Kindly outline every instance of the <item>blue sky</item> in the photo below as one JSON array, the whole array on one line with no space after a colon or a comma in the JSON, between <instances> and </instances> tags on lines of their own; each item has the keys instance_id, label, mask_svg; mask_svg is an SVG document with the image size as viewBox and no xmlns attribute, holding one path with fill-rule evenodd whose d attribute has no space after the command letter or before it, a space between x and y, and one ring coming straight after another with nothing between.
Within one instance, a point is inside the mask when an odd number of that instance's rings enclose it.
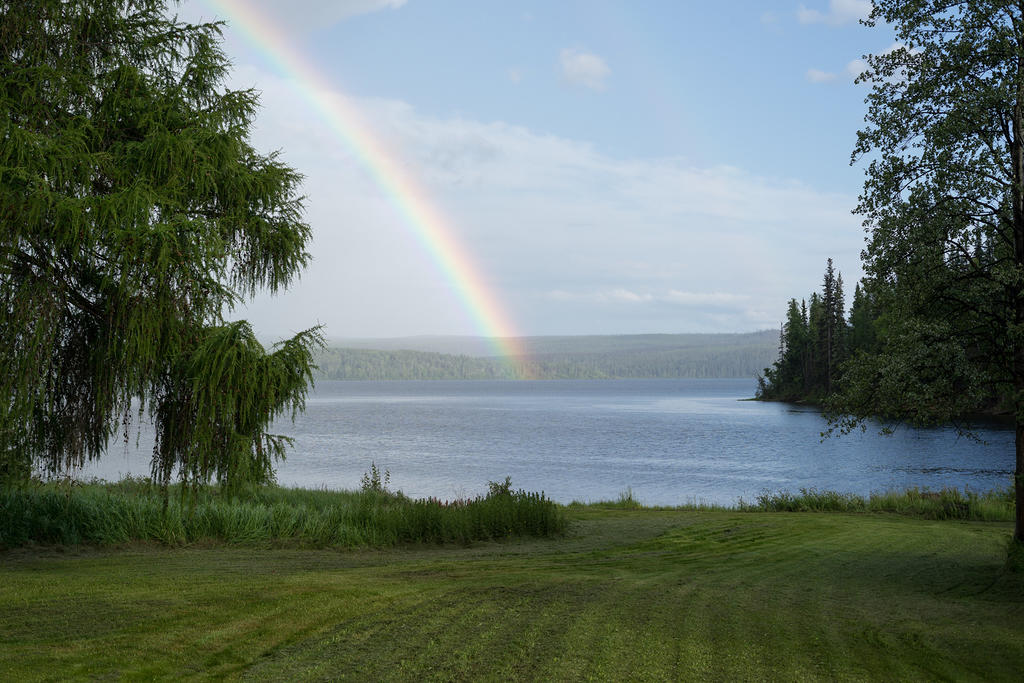
<instances>
[{"instance_id":1,"label":"blue sky","mask_svg":"<svg viewBox=\"0 0 1024 683\"><path fill-rule=\"evenodd\" d=\"M856 23L871 7L865 0L809 0L805 2L499 2L439 0L249 0L273 19L340 94L356 104L440 206L521 333L528 335L744 331L778 326L788 298L805 296L819 285L826 257L833 256L853 294L864 235L859 218L851 215L864 173L848 160L865 112L866 87L853 84L857 58L892 46L892 32ZM229 27L225 46L235 66L229 85L261 89L263 105L252 138L259 149L281 149L284 160L304 172L314 261L301 283L284 295L258 298L242 312L265 334L277 336L321 321L330 337L474 334L479 330L446 281L348 150L296 95L295 83ZM178 11L187 19L218 17L213 3L189 0Z\"/></svg>"},{"instance_id":2,"label":"blue sky","mask_svg":"<svg viewBox=\"0 0 1024 683\"><path fill-rule=\"evenodd\" d=\"M412 0L397 11L366 14L313 34L315 59L352 92L407 101L426 115L505 121L568 138L589 141L616 158L680 156L700 165L726 164L747 167L766 174L800 177L810 165L831 166L830 189L848 190L851 175L844 166L863 115L863 92L853 87L809 87L807 69L836 73L864 52L871 34L851 20L840 26L800 23L797 4L744 2L719 3L691 2L640 3L599 1L554 3L442 2ZM571 87L562 71L561 56L564 49L599 56L609 70L597 89L580 84ZM892 41L878 34L877 47L884 50Z\"/></svg>"}]
</instances>

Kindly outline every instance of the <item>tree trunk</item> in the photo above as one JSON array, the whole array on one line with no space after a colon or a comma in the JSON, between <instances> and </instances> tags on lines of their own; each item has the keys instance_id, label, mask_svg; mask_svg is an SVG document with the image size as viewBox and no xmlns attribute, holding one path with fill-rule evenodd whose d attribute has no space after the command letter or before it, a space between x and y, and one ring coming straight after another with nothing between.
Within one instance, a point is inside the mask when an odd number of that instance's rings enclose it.
<instances>
[{"instance_id":1,"label":"tree trunk","mask_svg":"<svg viewBox=\"0 0 1024 683\"><path fill-rule=\"evenodd\" d=\"M1016 430L1015 447L1016 455L1015 478L1015 500L1016 506L1015 517L1014 540L1019 544L1024 544L1024 506L1022 502L1024 498L1024 422L1018 417L1016 421Z\"/></svg>"},{"instance_id":2,"label":"tree trunk","mask_svg":"<svg viewBox=\"0 0 1024 683\"><path fill-rule=\"evenodd\" d=\"M1014 265L1018 275L1024 270L1024 0L1018 0L1019 14L1013 19L1014 31L1018 49L1016 61L1016 89L1012 112L1012 129L1011 148L1013 184L1012 193L1012 231L1014 246ZM1013 322L1010 338L1012 349L1012 374L1014 393L1013 403L1015 414L1015 519L1014 540L1024 545L1024 342L1021 338L1021 331L1024 327L1024 292L1019 281L1013 283L1012 299L1014 303Z\"/></svg>"}]
</instances>

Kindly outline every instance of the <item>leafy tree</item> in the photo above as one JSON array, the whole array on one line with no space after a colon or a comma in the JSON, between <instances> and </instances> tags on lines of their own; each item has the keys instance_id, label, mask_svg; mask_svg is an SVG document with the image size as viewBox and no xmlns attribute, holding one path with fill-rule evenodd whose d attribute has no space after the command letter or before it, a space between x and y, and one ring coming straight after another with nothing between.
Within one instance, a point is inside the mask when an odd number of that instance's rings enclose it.
<instances>
[{"instance_id":1,"label":"leafy tree","mask_svg":"<svg viewBox=\"0 0 1024 683\"><path fill-rule=\"evenodd\" d=\"M854 158L871 158L858 208L871 232L864 258L865 272L875 292L885 295L885 340L878 354L860 357L847 369L847 390L832 408L848 415L838 423L845 428L874 413L921 423L952 419L1000 396L1008 396L1016 422L1016 542L1024 542L1024 5L1006 0L875 0L869 24L883 22L894 27L902 48L866 58L868 67L858 80L872 84L866 128L859 132Z\"/></svg>"},{"instance_id":2,"label":"leafy tree","mask_svg":"<svg viewBox=\"0 0 1024 683\"><path fill-rule=\"evenodd\" d=\"M247 140L258 97L252 90L226 91L222 85L228 66L217 25L189 25L168 17L165 0L96 1L21 0L0 5L0 320L0 476L24 478L34 467L57 473L101 455L117 428L131 420L133 399L156 420L153 475L165 485L175 475L196 485L215 478L228 485L267 479L288 440L265 432L274 415L301 409L312 367L311 352L321 343L318 329L307 330L267 352L245 322L227 322L225 312L258 289L281 290L296 278L307 261L308 226L303 223L298 174L271 155L258 154Z\"/></svg>"}]
</instances>

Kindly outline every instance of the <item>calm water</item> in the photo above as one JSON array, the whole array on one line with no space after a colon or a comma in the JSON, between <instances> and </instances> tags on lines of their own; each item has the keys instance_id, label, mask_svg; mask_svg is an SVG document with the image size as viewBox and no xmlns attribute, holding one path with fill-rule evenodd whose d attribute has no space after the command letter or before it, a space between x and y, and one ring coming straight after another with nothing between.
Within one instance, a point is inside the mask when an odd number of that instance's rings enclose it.
<instances>
[{"instance_id":1,"label":"calm water","mask_svg":"<svg viewBox=\"0 0 1024 683\"><path fill-rule=\"evenodd\" d=\"M615 499L629 486L637 499L649 504L674 504L693 501L729 504L771 490L816 487L859 493L910 487L968 486L979 491L1010 485L1013 468L1013 431L995 427L979 432L986 444L958 437L953 429L901 430L889 438L871 431L820 441L825 423L816 412L783 404L740 401L754 393L751 380L618 380L612 381L468 382L320 382L295 424L278 424L274 430L295 437L295 448L277 472L281 485L355 489L372 462L391 471L391 486L413 496L460 497L485 492L487 482L511 476L514 487L544 491L556 501ZM115 445L109 455L82 474L113 478L125 473L149 474L145 431L139 452Z\"/></svg>"}]
</instances>

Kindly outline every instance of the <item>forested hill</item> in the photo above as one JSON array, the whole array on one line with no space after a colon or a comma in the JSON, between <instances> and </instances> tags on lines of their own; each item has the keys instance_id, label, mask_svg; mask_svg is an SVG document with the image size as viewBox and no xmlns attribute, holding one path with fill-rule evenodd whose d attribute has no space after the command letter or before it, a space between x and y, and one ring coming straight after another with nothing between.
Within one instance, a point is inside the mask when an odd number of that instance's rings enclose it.
<instances>
[{"instance_id":1,"label":"forested hill","mask_svg":"<svg viewBox=\"0 0 1024 683\"><path fill-rule=\"evenodd\" d=\"M679 334L554 337L530 337L519 340L530 376L542 379L675 378L753 377L773 361L778 349L778 331L768 331L740 334ZM469 337L422 337L387 340L346 340L334 343L317 357L321 377L330 379L369 380L400 379L514 379L515 371L506 361L491 355L493 347L484 339Z\"/></svg>"}]
</instances>

